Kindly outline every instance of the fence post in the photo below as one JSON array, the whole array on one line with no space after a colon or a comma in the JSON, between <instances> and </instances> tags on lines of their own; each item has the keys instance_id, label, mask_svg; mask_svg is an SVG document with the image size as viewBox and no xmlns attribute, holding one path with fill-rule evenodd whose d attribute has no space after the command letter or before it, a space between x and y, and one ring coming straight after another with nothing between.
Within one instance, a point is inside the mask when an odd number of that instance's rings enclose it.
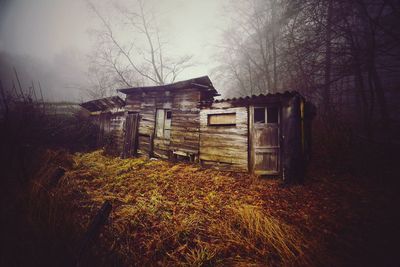
<instances>
[{"instance_id":1,"label":"fence post","mask_svg":"<svg viewBox=\"0 0 400 267\"><path fill-rule=\"evenodd\" d=\"M77 257L76 266L80 266L80 263L85 253L90 247L92 243L97 237L100 231L100 229L106 222L109 216L112 209L112 205L109 201L105 201L93 220L92 221L89 226L84 236L78 251Z\"/></svg>"}]
</instances>

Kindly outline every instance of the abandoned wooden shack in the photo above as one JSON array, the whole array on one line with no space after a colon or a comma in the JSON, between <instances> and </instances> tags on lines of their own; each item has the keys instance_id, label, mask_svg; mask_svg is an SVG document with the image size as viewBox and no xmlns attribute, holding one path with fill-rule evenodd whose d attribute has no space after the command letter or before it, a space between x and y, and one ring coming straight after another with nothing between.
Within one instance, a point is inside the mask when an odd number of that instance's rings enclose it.
<instances>
[{"instance_id":1,"label":"abandoned wooden shack","mask_svg":"<svg viewBox=\"0 0 400 267\"><path fill-rule=\"evenodd\" d=\"M166 85L145 87L137 87L117 90L126 95L125 108L126 122L125 126L124 155L129 156L137 152L161 158L184 159L223 170L233 171L250 172L260 175L278 175L287 180L299 179L303 173L310 154L311 125L314 109L298 92L289 92L220 100L214 99L218 94L208 76L197 78Z\"/></svg>"},{"instance_id":2,"label":"abandoned wooden shack","mask_svg":"<svg viewBox=\"0 0 400 267\"><path fill-rule=\"evenodd\" d=\"M94 123L98 126L98 130L97 143L99 146L103 146L107 145L111 150L115 151L115 154L122 150L122 146L124 134L125 108L124 110L125 102L121 98L117 96L113 96L81 103L80 106L87 110Z\"/></svg>"},{"instance_id":3,"label":"abandoned wooden shack","mask_svg":"<svg viewBox=\"0 0 400 267\"><path fill-rule=\"evenodd\" d=\"M249 172L260 175L282 176L287 182L302 179L310 155L311 135L311 123L315 110L314 106L308 102L297 91L227 99L214 99L219 95L208 76L201 77L166 85L118 89L120 93L126 94L125 101L118 97L105 98L87 102L80 105L90 111L100 126L99 138L104 138L104 134L114 132L119 153L123 157L129 157L138 153L156 157L197 162L202 165L228 171Z\"/></svg>"}]
</instances>

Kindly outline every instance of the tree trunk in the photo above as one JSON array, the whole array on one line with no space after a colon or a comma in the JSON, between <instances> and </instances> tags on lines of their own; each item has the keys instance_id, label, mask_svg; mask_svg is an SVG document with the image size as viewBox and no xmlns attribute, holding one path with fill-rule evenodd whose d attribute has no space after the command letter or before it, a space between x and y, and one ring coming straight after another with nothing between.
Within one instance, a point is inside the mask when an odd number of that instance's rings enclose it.
<instances>
[{"instance_id":1,"label":"tree trunk","mask_svg":"<svg viewBox=\"0 0 400 267\"><path fill-rule=\"evenodd\" d=\"M331 54L332 44L331 40L332 30L332 18L333 0L328 0L327 15L326 27L325 40L325 69L324 76L323 99L323 117L325 121L331 118L331 95L330 91L331 73L331 64L332 66L331 58Z\"/></svg>"},{"instance_id":2,"label":"tree trunk","mask_svg":"<svg viewBox=\"0 0 400 267\"><path fill-rule=\"evenodd\" d=\"M271 3L271 8L272 28L272 42L273 62L273 88L275 94L277 91L277 61L276 42L276 32L277 28L276 15L276 0L272 0Z\"/></svg>"}]
</instances>

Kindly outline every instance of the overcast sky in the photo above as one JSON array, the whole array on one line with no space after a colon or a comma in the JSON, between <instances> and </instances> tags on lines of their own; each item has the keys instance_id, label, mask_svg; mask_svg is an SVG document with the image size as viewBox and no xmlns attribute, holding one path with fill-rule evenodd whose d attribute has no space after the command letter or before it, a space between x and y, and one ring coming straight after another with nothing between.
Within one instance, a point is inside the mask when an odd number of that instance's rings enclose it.
<instances>
[{"instance_id":1,"label":"overcast sky","mask_svg":"<svg viewBox=\"0 0 400 267\"><path fill-rule=\"evenodd\" d=\"M42 83L47 85L49 98L60 100L64 99L80 101L81 93L77 88L77 84L85 84L85 72L87 68L87 56L93 48L93 37L90 33L92 29L98 28L99 21L89 9L84 0L0 0L0 52L11 55L9 61L26 62L27 58L32 62L22 67L15 63L19 68L24 68L28 70L19 70L24 76L29 76L26 81L40 79ZM197 65L181 74L178 79L185 79L203 75L209 75L216 62L214 58L216 44L218 44L222 29L226 28L225 20L222 15L227 0L160 0L156 1L146 1L146 5L150 5L158 16L158 23L162 26L162 30L170 45L171 53L178 55L193 54ZM93 2L100 5L111 1L103 0Z\"/></svg>"}]
</instances>

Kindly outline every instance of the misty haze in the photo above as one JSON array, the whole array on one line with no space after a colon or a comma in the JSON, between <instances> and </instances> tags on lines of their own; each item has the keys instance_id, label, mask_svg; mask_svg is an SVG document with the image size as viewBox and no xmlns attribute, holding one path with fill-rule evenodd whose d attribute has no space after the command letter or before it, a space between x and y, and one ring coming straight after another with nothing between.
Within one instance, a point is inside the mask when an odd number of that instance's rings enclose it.
<instances>
[{"instance_id":1,"label":"misty haze","mask_svg":"<svg viewBox=\"0 0 400 267\"><path fill-rule=\"evenodd\" d=\"M400 3L396 0L19 0L0 0L0 266L400 266L398 251L400 216L399 212L400 88Z\"/></svg>"},{"instance_id":2,"label":"misty haze","mask_svg":"<svg viewBox=\"0 0 400 267\"><path fill-rule=\"evenodd\" d=\"M104 25L91 6L89 1L82 0L66 1L60 1L43 0L37 1L19 0L17 1L2 1L1 6L0 42L1 64L0 74L6 88L10 87L15 75L11 68L16 67L24 87L30 86L32 81L41 81L46 99L53 101L71 101L78 102L89 97L87 93L88 88L98 87L97 74L92 68L99 68L94 57L99 56L100 32L104 31ZM227 26L223 17L226 1L174 1L145 1L145 7L152 27L156 27L165 48L165 57L178 58L185 56L191 56L191 66L180 73L178 79L183 79L210 74L217 63L216 52L221 33ZM132 27L126 26L127 22L121 8L137 12L138 4L134 1L95 1L95 8L110 24L118 41L121 45L128 46L134 44L139 49L147 49L143 34ZM107 85L111 93L116 93L115 89L124 86L117 77L111 77ZM141 77L136 77L136 84L151 84L152 81L142 81ZM125 59L121 58L121 69L125 68ZM135 63L142 64L143 58L135 59Z\"/></svg>"}]
</instances>

